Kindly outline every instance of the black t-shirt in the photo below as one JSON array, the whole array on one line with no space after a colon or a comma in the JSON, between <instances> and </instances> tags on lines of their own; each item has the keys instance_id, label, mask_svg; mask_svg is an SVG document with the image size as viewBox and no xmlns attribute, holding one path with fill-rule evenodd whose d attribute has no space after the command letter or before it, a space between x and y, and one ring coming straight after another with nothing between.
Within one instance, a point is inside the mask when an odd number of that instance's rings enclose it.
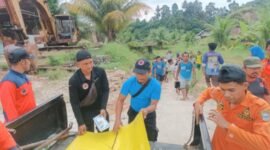
<instances>
[{"instance_id":1,"label":"black t-shirt","mask_svg":"<svg viewBox=\"0 0 270 150\"><path fill-rule=\"evenodd\" d=\"M106 109L106 107L109 95L109 86L107 76L105 70L101 68L95 67L94 67L92 71L92 73L91 80L86 79L84 75L80 69L76 71L69 81L69 90L70 100L74 114L79 125L85 124L82 118L82 113L84 113L88 111L95 110ZM93 81L94 80L96 80L95 84L97 91L97 98L95 102L91 105L88 107L80 107L80 102L85 98L88 93L90 88Z\"/></svg>"}]
</instances>

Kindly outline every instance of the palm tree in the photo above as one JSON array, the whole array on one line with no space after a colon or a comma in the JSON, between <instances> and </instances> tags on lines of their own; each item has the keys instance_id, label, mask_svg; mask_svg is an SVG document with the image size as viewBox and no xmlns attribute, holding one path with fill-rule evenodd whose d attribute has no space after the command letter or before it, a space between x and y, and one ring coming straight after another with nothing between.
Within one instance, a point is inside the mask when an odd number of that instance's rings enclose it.
<instances>
[{"instance_id":1,"label":"palm tree","mask_svg":"<svg viewBox=\"0 0 270 150\"><path fill-rule=\"evenodd\" d=\"M73 2L66 4L66 6L71 13L75 13L81 15L90 19L95 26L96 30L97 31L103 33L108 37L109 41L115 40L116 36L116 34L129 24L134 18L139 16L141 12L150 9L148 6L143 3L139 2L136 0L73 0Z\"/></svg>"},{"instance_id":2,"label":"palm tree","mask_svg":"<svg viewBox=\"0 0 270 150\"><path fill-rule=\"evenodd\" d=\"M268 11L263 11L265 12L261 15L260 19L261 18L259 23L258 24L257 28L260 34L261 42L259 43L263 44L266 43L264 42L270 39L270 20L268 14L269 16L270 12L269 14Z\"/></svg>"},{"instance_id":3,"label":"palm tree","mask_svg":"<svg viewBox=\"0 0 270 150\"><path fill-rule=\"evenodd\" d=\"M228 18L221 18L217 17L215 22L214 25L208 24L206 25L208 29L212 32L212 35L215 41L216 42L221 46L226 45L229 40L230 33L232 28L234 24L234 21Z\"/></svg>"}]
</instances>

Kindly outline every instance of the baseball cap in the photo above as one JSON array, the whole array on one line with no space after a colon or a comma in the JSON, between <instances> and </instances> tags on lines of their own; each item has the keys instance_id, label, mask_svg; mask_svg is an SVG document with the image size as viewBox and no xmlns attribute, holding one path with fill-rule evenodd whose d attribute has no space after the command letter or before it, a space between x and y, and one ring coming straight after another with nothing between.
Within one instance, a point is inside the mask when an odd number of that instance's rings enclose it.
<instances>
[{"instance_id":1,"label":"baseball cap","mask_svg":"<svg viewBox=\"0 0 270 150\"><path fill-rule=\"evenodd\" d=\"M87 59L92 58L90 53L86 50L83 49L83 50L78 51L76 55L76 60L77 62Z\"/></svg>"},{"instance_id":2,"label":"baseball cap","mask_svg":"<svg viewBox=\"0 0 270 150\"><path fill-rule=\"evenodd\" d=\"M244 62L244 66L248 68L257 68L262 67L261 64L261 62L259 58L257 57L249 57L245 59Z\"/></svg>"},{"instance_id":3,"label":"baseball cap","mask_svg":"<svg viewBox=\"0 0 270 150\"><path fill-rule=\"evenodd\" d=\"M32 55L28 54L24 48L20 47L19 48L15 47L14 47L15 49L10 51L9 56L8 54L8 59L11 64L15 64L24 59L32 59L33 57Z\"/></svg>"},{"instance_id":4,"label":"baseball cap","mask_svg":"<svg viewBox=\"0 0 270 150\"><path fill-rule=\"evenodd\" d=\"M134 73L145 74L150 71L151 67L150 69L150 62L146 59L140 59L136 62L135 67L133 71Z\"/></svg>"}]
</instances>

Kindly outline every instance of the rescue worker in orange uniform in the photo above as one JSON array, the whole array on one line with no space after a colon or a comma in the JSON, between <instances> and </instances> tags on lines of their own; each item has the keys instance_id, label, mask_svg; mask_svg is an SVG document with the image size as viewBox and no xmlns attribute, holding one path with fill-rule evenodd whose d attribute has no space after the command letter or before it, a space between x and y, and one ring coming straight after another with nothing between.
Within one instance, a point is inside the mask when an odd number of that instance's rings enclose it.
<instances>
[{"instance_id":1,"label":"rescue worker in orange uniform","mask_svg":"<svg viewBox=\"0 0 270 150\"><path fill-rule=\"evenodd\" d=\"M2 122L0 122L0 150L19 150L16 145L16 143L13 138L8 131Z\"/></svg>"},{"instance_id":2,"label":"rescue worker in orange uniform","mask_svg":"<svg viewBox=\"0 0 270 150\"><path fill-rule=\"evenodd\" d=\"M262 65L263 67L261 75L261 78L263 78L266 84L268 91L270 91L270 41L269 39L266 43L266 51L267 57L263 60L262 61Z\"/></svg>"},{"instance_id":3,"label":"rescue worker in orange uniform","mask_svg":"<svg viewBox=\"0 0 270 150\"><path fill-rule=\"evenodd\" d=\"M21 48L18 48L14 50L8 55L9 62L11 63L11 68L7 74L4 77L0 83L0 100L2 104L3 109L5 118L5 121L8 122L15 119L24 114L35 108L36 106L34 95L32 88L32 85L28 78L26 77L25 72L29 71L30 67L30 62L31 56L27 53L25 49Z\"/></svg>"},{"instance_id":4,"label":"rescue worker in orange uniform","mask_svg":"<svg viewBox=\"0 0 270 150\"><path fill-rule=\"evenodd\" d=\"M217 126L214 133L212 141L212 146L214 150L270 150L270 105L265 101L251 94L248 90L248 84L246 80L246 76L244 71L240 68L236 66L230 65L226 65L221 68L218 78L219 83L219 87L211 87L202 92L195 104L195 110L197 119L202 111L202 107L205 102L210 99L214 99L217 103L217 109L210 111L208 119L214 122Z\"/></svg>"}]
</instances>

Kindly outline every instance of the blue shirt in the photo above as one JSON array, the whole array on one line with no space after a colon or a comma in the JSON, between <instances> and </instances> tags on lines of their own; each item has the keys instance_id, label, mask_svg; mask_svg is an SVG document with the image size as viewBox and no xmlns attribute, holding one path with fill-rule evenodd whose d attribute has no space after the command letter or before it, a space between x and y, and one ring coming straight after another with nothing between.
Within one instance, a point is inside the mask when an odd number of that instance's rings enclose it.
<instances>
[{"instance_id":1,"label":"blue shirt","mask_svg":"<svg viewBox=\"0 0 270 150\"><path fill-rule=\"evenodd\" d=\"M214 51L210 51L206 53L203 56L203 61L202 59L203 64L205 67L206 75L218 75L219 73L219 71L220 65L224 63L224 60L222 56L218 53Z\"/></svg>"},{"instance_id":2,"label":"blue shirt","mask_svg":"<svg viewBox=\"0 0 270 150\"><path fill-rule=\"evenodd\" d=\"M149 84L147 86L139 95L134 98L131 98L131 100L130 104L133 109L138 112L143 108L144 108L148 107L151 103L152 100L160 100L161 90L161 86L159 82L156 79L152 78ZM131 77L127 80L124 83L121 89L121 91L120 93L125 96L129 95L127 94L133 95L137 93L142 86L137 80L138 79L134 76L132 77Z\"/></svg>"},{"instance_id":3,"label":"blue shirt","mask_svg":"<svg viewBox=\"0 0 270 150\"><path fill-rule=\"evenodd\" d=\"M180 62L179 66L180 72L180 78L187 80L190 80L192 77L192 72L193 66L192 62L189 61L185 63L186 62L181 61L183 62Z\"/></svg>"},{"instance_id":4,"label":"blue shirt","mask_svg":"<svg viewBox=\"0 0 270 150\"><path fill-rule=\"evenodd\" d=\"M156 70L156 74L159 75L164 75L165 74L164 69L165 71L165 62L161 61L160 62L156 62L154 65L154 69Z\"/></svg>"},{"instance_id":5,"label":"blue shirt","mask_svg":"<svg viewBox=\"0 0 270 150\"><path fill-rule=\"evenodd\" d=\"M257 57L261 59L259 60L263 60L265 58L265 54L263 49L259 46L257 45L258 46L254 46L249 49L251 54L251 56Z\"/></svg>"}]
</instances>

